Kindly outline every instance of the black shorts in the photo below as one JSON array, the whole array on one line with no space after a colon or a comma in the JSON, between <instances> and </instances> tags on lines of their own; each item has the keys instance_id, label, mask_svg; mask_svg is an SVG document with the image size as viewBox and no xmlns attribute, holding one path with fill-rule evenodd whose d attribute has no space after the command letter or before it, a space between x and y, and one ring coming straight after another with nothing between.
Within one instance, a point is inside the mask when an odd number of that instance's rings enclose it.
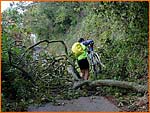
<instances>
[{"instance_id":1,"label":"black shorts","mask_svg":"<svg viewBox=\"0 0 150 113\"><path fill-rule=\"evenodd\" d=\"M82 69L89 69L89 63L87 59L86 57L86 59L78 60L78 64L81 70Z\"/></svg>"}]
</instances>

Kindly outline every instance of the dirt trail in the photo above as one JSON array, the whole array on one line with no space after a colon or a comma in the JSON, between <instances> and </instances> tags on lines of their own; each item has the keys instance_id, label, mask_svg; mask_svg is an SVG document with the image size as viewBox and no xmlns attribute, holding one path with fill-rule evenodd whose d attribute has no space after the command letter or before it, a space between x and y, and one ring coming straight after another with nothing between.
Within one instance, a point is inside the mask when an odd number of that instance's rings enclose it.
<instances>
[{"instance_id":1,"label":"dirt trail","mask_svg":"<svg viewBox=\"0 0 150 113\"><path fill-rule=\"evenodd\" d=\"M106 99L103 97L95 96L91 96L93 97L81 97L77 99L69 100L61 100L57 101L61 104L58 106L51 104L53 103L48 103L44 105L40 106L30 106L28 109L28 111L44 111L42 112L47 111L91 111L95 112L93 111L102 112L100 111L108 112L121 111L120 109L115 106L115 105L111 103Z\"/></svg>"}]
</instances>

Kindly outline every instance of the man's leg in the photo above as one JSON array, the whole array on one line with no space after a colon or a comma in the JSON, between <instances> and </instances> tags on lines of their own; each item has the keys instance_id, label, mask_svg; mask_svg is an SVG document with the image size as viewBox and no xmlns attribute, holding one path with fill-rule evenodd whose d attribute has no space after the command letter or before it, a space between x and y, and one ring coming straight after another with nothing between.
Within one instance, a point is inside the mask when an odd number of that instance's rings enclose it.
<instances>
[{"instance_id":1,"label":"man's leg","mask_svg":"<svg viewBox=\"0 0 150 113\"><path fill-rule=\"evenodd\" d=\"M81 78L84 79L85 74L85 70L83 69L81 69L80 74Z\"/></svg>"},{"instance_id":2,"label":"man's leg","mask_svg":"<svg viewBox=\"0 0 150 113\"><path fill-rule=\"evenodd\" d=\"M89 69L85 69L85 73L84 80L88 80L89 78Z\"/></svg>"}]
</instances>

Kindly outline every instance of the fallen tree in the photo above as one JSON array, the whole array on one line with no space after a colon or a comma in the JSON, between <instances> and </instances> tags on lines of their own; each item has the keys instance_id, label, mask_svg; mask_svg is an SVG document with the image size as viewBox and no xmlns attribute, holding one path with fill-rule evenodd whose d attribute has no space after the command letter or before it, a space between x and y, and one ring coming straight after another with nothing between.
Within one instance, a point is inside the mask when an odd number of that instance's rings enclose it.
<instances>
[{"instance_id":1,"label":"fallen tree","mask_svg":"<svg viewBox=\"0 0 150 113\"><path fill-rule=\"evenodd\" d=\"M108 79L102 80L88 81L90 80L84 81L82 81L80 76L79 75L79 74L75 67L75 64L69 56L68 53L66 44L62 41L58 40L49 41L47 40L44 40L40 41L37 43L29 47L23 55L24 56L26 52L32 49L36 46L42 43L46 42L48 45L47 44L47 48L49 44L52 43L62 43L63 47L64 45L65 50L65 54L66 60L70 65L67 70L69 74L70 73L73 76L74 80L74 84L73 88L75 89L79 89L78 88L88 84L90 86L95 86L93 87L102 86L114 86L122 88L129 89L139 92L144 93L148 91L147 85L140 85L136 83L132 82L123 81L113 80ZM11 66L12 66L16 68L17 68L23 72L26 72L20 68L19 68L11 63L11 60L10 61ZM9 58L11 59L11 57ZM26 75L28 75L27 73Z\"/></svg>"},{"instance_id":2,"label":"fallen tree","mask_svg":"<svg viewBox=\"0 0 150 113\"><path fill-rule=\"evenodd\" d=\"M108 79L102 80L94 80L96 81L85 80L83 81L78 78L78 75L77 75L72 67L70 67L68 71L73 76L75 80L79 80L77 81L75 81L74 84L73 88L76 89L77 89L83 86L84 85L95 86L93 87L102 86L114 86L122 88L129 89L133 90L137 92L144 93L148 91L148 86L146 85L140 85L134 82L121 81Z\"/></svg>"},{"instance_id":3,"label":"fallen tree","mask_svg":"<svg viewBox=\"0 0 150 113\"><path fill-rule=\"evenodd\" d=\"M87 84L90 86L96 86L94 87L99 86L114 86L122 88L129 89L139 92L143 93L147 92L147 85L140 85L133 82L122 81L107 79L103 80L98 80L92 81L86 80L88 81L84 80L86 81L78 81L74 84L73 88L76 89L84 85L88 85Z\"/></svg>"}]
</instances>

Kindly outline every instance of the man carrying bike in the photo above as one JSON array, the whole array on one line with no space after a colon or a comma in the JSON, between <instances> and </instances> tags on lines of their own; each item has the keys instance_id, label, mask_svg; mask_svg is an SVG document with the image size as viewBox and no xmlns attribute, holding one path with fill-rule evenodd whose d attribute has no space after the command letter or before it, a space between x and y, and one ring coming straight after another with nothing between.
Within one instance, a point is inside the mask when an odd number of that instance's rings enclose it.
<instances>
[{"instance_id":1,"label":"man carrying bike","mask_svg":"<svg viewBox=\"0 0 150 113\"><path fill-rule=\"evenodd\" d=\"M72 46L72 50L74 54L75 52L75 57L76 57L78 65L79 65L80 71L80 75L84 80L88 80L89 78L89 63L87 59L88 52L91 51L92 50L93 52L93 47L94 41L92 40L84 40L84 38L80 38L77 43L76 43ZM78 52L78 55L76 55L77 54ZM88 48L88 51L87 50Z\"/></svg>"},{"instance_id":2,"label":"man carrying bike","mask_svg":"<svg viewBox=\"0 0 150 113\"><path fill-rule=\"evenodd\" d=\"M90 39L86 40L83 39L85 38L81 38L77 41L88 47L88 52L89 54L92 50L93 52L94 41Z\"/></svg>"}]
</instances>

